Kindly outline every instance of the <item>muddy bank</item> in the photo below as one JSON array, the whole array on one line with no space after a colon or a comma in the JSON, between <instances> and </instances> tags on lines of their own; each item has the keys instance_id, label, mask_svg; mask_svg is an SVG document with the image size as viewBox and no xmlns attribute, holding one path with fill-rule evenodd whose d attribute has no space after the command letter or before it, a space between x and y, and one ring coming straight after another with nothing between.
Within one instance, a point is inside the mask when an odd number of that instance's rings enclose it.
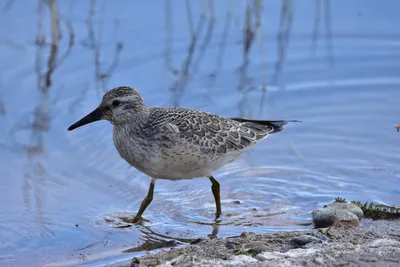
<instances>
[{"instance_id":1,"label":"muddy bank","mask_svg":"<svg viewBox=\"0 0 400 267\"><path fill-rule=\"evenodd\" d=\"M361 222L361 227L335 227L316 229L305 231L295 231L256 235L252 233L246 233L241 236L217 240L206 240L181 248L174 248L127 261L106 265L107 267L150 266L400 266L400 220L375 220L366 219Z\"/></svg>"}]
</instances>

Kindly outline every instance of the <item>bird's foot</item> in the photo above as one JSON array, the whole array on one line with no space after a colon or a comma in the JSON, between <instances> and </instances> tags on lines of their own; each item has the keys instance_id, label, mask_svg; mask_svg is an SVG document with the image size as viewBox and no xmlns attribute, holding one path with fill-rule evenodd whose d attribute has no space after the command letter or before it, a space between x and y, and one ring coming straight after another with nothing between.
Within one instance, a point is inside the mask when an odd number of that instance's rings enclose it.
<instances>
[{"instance_id":1,"label":"bird's foot","mask_svg":"<svg viewBox=\"0 0 400 267\"><path fill-rule=\"evenodd\" d=\"M143 222L143 218L140 216L135 216L134 218L128 221L128 223L137 224L139 224Z\"/></svg>"},{"instance_id":2,"label":"bird's foot","mask_svg":"<svg viewBox=\"0 0 400 267\"><path fill-rule=\"evenodd\" d=\"M124 223L133 224L138 224L142 223L144 219L140 216L135 216L134 218L130 217L120 217L120 218Z\"/></svg>"}]
</instances>

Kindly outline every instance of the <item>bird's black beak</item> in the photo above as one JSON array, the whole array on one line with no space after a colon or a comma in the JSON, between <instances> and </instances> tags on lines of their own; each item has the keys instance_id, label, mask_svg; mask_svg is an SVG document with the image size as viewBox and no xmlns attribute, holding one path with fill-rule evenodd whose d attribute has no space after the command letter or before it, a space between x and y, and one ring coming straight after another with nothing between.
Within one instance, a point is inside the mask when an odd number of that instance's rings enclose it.
<instances>
[{"instance_id":1,"label":"bird's black beak","mask_svg":"<svg viewBox=\"0 0 400 267\"><path fill-rule=\"evenodd\" d=\"M68 129L68 131L70 131L82 126L96 121L101 120L105 111L105 108L100 106L99 107L75 123L71 125Z\"/></svg>"}]
</instances>

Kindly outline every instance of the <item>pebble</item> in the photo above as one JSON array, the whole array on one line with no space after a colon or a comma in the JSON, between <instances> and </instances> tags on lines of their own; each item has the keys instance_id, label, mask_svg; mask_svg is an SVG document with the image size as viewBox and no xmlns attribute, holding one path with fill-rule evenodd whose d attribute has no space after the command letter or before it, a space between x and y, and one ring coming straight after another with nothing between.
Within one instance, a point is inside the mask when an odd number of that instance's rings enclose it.
<instances>
[{"instance_id":1,"label":"pebble","mask_svg":"<svg viewBox=\"0 0 400 267\"><path fill-rule=\"evenodd\" d=\"M301 235L294 238L290 241L292 245L296 248L299 248L304 246L310 243L321 243L322 241L322 240L316 237L309 235Z\"/></svg>"},{"instance_id":2,"label":"pebble","mask_svg":"<svg viewBox=\"0 0 400 267\"><path fill-rule=\"evenodd\" d=\"M235 249L238 244L238 243L230 241L227 241L226 243L226 247L229 249Z\"/></svg>"},{"instance_id":3,"label":"pebble","mask_svg":"<svg viewBox=\"0 0 400 267\"><path fill-rule=\"evenodd\" d=\"M268 250L268 248L263 242L257 241L255 241L251 243L246 247L249 248L251 253L259 254L260 253Z\"/></svg>"},{"instance_id":4,"label":"pebble","mask_svg":"<svg viewBox=\"0 0 400 267\"><path fill-rule=\"evenodd\" d=\"M249 233L245 231L241 233L240 237L243 238L247 238L249 235Z\"/></svg>"},{"instance_id":5,"label":"pebble","mask_svg":"<svg viewBox=\"0 0 400 267\"><path fill-rule=\"evenodd\" d=\"M327 227L335 225L336 226L359 226L359 221L363 216L363 211L357 206L351 203L332 203L321 208L317 209L312 212L313 220L315 226L320 228Z\"/></svg>"},{"instance_id":6,"label":"pebble","mask_svg":"<svg viewBox=\"0 0 400 267\"><path fill-rule=\"evenodd\" d=\"M189 243L192 245L198 244L206 240L207 239L202 238L198 238Z\"/></svg>"},{"instance_id":7,"label":"pebble","mask_svg":"<svg viewBox=\"0 0 400 267\"><path fill-rule=\"evenodd\" d=\"M177 246L178 244L179 243L175 240L168 240L166 243L167 245L172 247L173 246Z\"/></svg>"},{"instance_id":8,"label":"pebble","mask_svg":"<svg viewBox=\"0 0 400 267\"><path fill-rule=\"evenodd\" d=\"M139 267L140 265L140 260L135 257L134 257L131 262L130 267Z\"/></svg>"}]
</instances>

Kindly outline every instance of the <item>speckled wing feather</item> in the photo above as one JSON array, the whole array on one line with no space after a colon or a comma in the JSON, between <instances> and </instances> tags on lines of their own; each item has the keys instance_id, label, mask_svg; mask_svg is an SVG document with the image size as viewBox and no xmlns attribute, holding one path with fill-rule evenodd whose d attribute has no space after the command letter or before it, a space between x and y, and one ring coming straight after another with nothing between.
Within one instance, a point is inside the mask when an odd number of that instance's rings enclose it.
<instances>
[{"instance_id":1,"label":"speckled wing feather","mask_svg":"<svg viewBox=\"0 0 400 267\"><path fill-rule=\"evenodd\" d=\"M275 121L272 123L267 123L267 121L261 121L249 120L241 118L234 118L230 119L204 112L185 108L152 108L148 124L159 129L176 132L180 138L197 146L205 153L217 155L221 155L236 150L243 150L257 141L265 137L269 134L281 130L284 121Z\"/></svg>"}]
</instances>

